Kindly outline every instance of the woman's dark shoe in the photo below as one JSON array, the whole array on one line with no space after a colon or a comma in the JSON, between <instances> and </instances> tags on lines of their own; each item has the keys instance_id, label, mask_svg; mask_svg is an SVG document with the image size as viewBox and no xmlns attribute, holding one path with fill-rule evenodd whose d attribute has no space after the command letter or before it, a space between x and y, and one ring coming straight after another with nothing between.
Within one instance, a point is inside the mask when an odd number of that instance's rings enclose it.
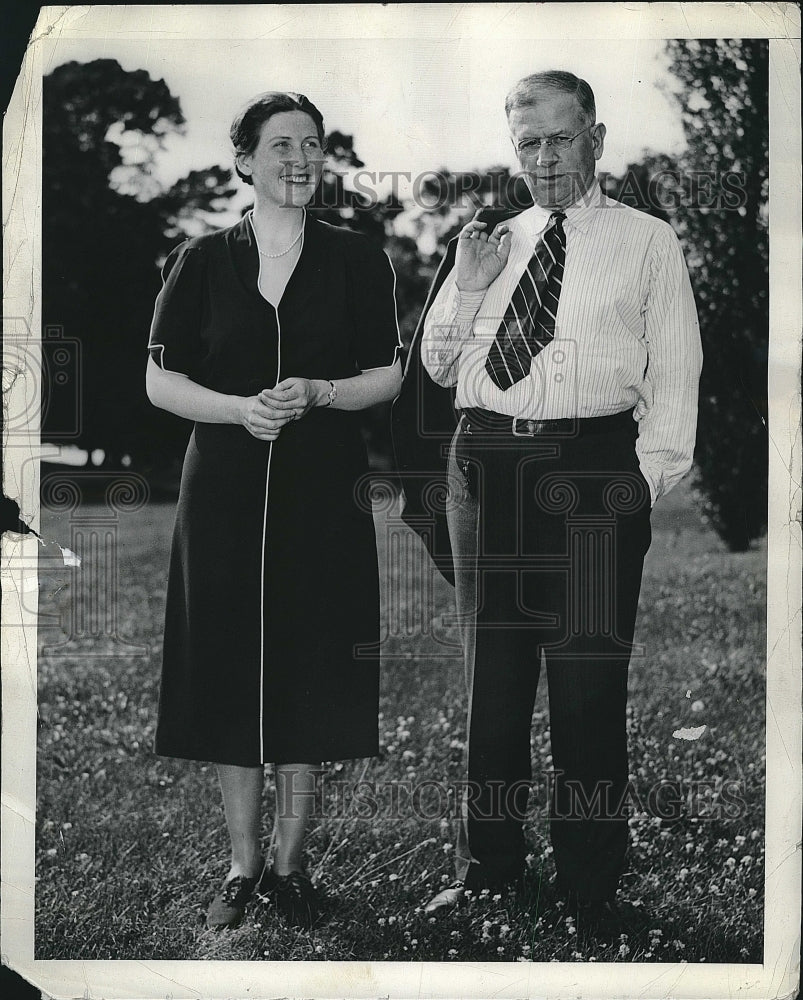
<instances>
[{"instance_id":1,"label":"woman's dark shoe","mask_svg":"<svg viewBox=\"0 0 803 1000\"><path fill-rule=\"evenodd\" d=\"M226 881L219 892L212 901L207 911L206 918L206 927L215 930L237 927L242 920L246 906L252 897L260 876L249 877L238 875Z\"/></svg>"},{"instance_id":2,"label":"woman's dark shoe","mask_svg":"<svg viewBox=\"0 0 803 1000\"><path fill-rule=\"evenodd\" d=\"M272 868L265 871L259 884L257 891L274 903L281 914L290 925L310 929L321 914L322 901L319 893L307 875L300 871L294 871L286 875L277 875Z\"/></svg>"}]
</instances>

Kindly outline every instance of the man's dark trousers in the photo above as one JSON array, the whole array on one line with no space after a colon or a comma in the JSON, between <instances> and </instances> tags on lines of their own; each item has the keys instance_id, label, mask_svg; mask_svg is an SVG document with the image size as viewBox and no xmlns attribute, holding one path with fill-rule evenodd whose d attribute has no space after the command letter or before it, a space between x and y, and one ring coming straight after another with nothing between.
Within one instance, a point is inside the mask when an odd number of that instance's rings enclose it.
<instances>
[{"instance_id":1,"label":"man's dark trousers","mask_svg":"<svg viewBox=\"0 0 803 1000\"><path fill-rule=\"evenodd\" d=\"M458 610L463 621L469 699L467 792L457 846L457 873L469 888L496 887L515 880L524 870L526 853L523 826L531 780L530 731L543 651L547 672L552 756L550 830L560 889L588 900L607 899L616 891L627 847L627 766L626 719L627 677L644 557L650 543L650 493L634 452L638 426L629 412L600 420L516 425L529 437L512 434L510 421L497 420L482 411L464 411L453 441L450 459L450 532L457 576ZM476 630L470 626L476 607Z\"/></svg>"}]
</instances>

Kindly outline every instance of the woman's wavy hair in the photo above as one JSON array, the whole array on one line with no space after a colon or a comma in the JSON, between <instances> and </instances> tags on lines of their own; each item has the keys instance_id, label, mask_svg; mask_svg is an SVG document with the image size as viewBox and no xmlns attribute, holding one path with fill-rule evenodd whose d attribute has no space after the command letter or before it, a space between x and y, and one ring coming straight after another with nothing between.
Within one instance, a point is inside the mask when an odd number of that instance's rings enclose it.
<instances>
[{"instance_id":1,"label":"woman's wavy hair","mask_svg":"<svg viewBox=\"0 0 803 1000\"><path fill-rule=\"evenodd\" d=\"M322 147L325 143L325 133L323 116L316 106L303 94L290 92L267 92L251 98L237 114L230 128L230 136L236 156L253 153L258 144L264 124L274 115L279 113L300 111L308 115L314 122ZM238 176L247 184L253 184L252 178L241 172L235 160L235 169Z\"/></svg>"}]
</instances>

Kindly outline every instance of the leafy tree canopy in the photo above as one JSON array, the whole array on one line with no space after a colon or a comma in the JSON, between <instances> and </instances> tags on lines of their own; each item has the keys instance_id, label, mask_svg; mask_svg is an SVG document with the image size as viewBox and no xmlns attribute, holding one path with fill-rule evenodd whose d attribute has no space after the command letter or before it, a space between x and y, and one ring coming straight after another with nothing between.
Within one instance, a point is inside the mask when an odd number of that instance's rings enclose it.
<instances>
[{"instance_id":1,"label":"leafy tree canopy","mask_svg":"<svg viewBox=\"0 0 803 1000\"><path fill-rule=\"evenodd\" d=\"M678 157L684 196L673 218L686 250L698 306L705 358L702 380L696 457L700 485L707 497L707 510L717 530L732 549L743 549L765 532L767 521L767 466L768 242L767 219L768 173L768 43L762 39L670 40L667 45L672 71L681 86L677 95L688 149Z\"/></svg>"}]
</instances>

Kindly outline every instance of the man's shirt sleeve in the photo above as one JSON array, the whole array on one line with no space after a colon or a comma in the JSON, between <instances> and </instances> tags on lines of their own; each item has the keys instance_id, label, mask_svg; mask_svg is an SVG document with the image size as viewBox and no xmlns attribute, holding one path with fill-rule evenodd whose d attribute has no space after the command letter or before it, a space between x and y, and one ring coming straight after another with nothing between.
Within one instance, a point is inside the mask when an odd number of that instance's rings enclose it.
<instances>
[{"instance_id":1,"label":"man's shirt sleeve","mask_svg":"<svg viewBox=\"0 0 803 1000\"><path fill-rule=\"evenodd\" d=\"M691 468L696 432L699 380L702 364L702 350L696 309L686 264L677 238L668 226L659 232L653 244L649 265L649 290L644 307L648 362L645 374L644 403L637 411L639 430L636 451L642 471L650 486L653 503L668 492Z\"/></svg>"},{"instance_id":2,"label":"man's shirt sleeve","mask_svg":"<svg viewBox=\"0 0 803 1000\"><path fill-rule=\"evenodd\" d=\"M421 361L430 376L437 384L445 387L454 386L457 382L459 370L459 358L463 345L472 335L474 320L485 296L485 291L461 292L456 285L453 270L445 280L426 317L421 343Z\"/></svg>"}]
</instances>

